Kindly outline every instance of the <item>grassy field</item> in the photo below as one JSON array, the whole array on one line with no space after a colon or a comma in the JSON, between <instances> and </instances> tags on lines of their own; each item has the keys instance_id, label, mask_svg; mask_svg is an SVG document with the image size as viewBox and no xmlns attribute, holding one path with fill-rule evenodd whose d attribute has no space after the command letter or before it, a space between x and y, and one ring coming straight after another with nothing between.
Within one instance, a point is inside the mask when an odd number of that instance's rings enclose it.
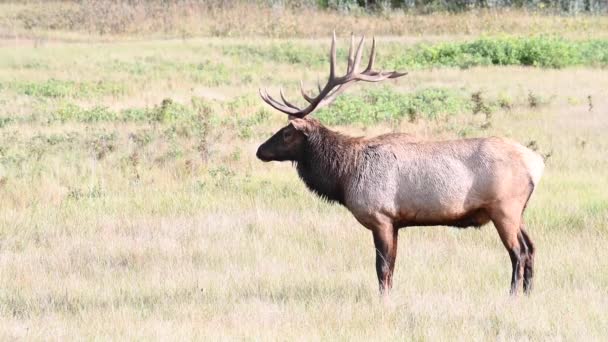
<instances>
[{"instance_id":1,"label":"grassy field","mask_svg":"<svg viewBox=\"0 0 608 342\"><path fill-rule=\"evenodd\" d=\"M254 155L258 145L287 122L283 115L270 110L256 96L259 85L275 92L281 84L294 99L299 78L312 87L316 78L327 74L324 58L329 38L183 38L175 39L103 37L84 32L85 40L67 41L63 32L32 39L12 36L0 41L0 340L129 339L287 339L530 340L605 340L608 336L608 230L608 78L606 42L601 34L563 34L547 38L523 34L508 38L456 34L437 38L379 37L379 65L410 70L409 76L379 86L359 85L317 116L335 129L354 135L371 135L394 131L409 132L425 140L498 135L513 138L547 156L546 172L527 212L528 231L538 247L534 293L529 297L509 298L510 262L493 226L464 230L437 227L402 229L391 306L383 306L378 296L372 237L344 208L321 201L306 190L290 164L260 163ZM549 46L531 60L552 56L563 64L524 63L525 59L492 59L473 47L479 39L516 40L540 39L533 46ZM600 28L590 23L587 33ZM605 23L605 18L589 19Z\"/></svg>"}]
</instances>

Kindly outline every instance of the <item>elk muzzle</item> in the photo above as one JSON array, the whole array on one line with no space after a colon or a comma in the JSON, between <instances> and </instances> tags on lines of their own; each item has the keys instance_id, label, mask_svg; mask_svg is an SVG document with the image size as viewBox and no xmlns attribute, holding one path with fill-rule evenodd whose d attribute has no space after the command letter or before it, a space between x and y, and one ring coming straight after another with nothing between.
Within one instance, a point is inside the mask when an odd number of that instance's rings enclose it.
<instances>
[{"instance_id":1,"label":"elk muzzle","mask_svg":"<svg viewBox=\"0 0 608 342\"><path fill-rule=\"evenodd\" d=\"M261 160L261 161L266 162L272 161L274 156L269 152L267 148L265 148L265 144L261 144L263 145L260 145L256 153L256 157Z\"/></svg>"}]
</instances>

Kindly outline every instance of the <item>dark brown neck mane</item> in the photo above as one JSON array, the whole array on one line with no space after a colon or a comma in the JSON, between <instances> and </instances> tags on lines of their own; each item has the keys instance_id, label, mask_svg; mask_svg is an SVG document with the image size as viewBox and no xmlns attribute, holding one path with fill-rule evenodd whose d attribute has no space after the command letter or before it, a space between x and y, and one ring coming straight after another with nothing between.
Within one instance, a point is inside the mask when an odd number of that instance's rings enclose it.
<instances>
[{"instance_id":1,"label":"dark brown neck mane","mask_svg":"<svg viewBox=\"0 0 608 342\"><path fill-rule=\"evenodd\" d=\"M344 204L344 199L345 183L356 170L357 161L359 158L359 144L357 144L358 138L349 137L330 130L319 124L309 135L307 141L307 145L301 159L297 161L297 170L300 177L304 182L308 188L321 197L331 201L335 201Z\"/></svg>"}]
</instances>

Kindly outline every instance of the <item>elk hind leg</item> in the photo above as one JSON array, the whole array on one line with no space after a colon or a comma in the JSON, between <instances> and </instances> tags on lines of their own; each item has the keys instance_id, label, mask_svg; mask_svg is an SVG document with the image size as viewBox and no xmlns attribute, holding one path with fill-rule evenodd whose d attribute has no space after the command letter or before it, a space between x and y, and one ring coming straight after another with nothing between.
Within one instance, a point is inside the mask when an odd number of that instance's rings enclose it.
<instances>
[{"instance_id":1,"label":"elk hind leg","mask_svg":"<svg viewBox=\"0 0 608 342\"><path fill-rule=\"evenodd\" d=\"M520 234L519 239L521 244L525 245L525 249L526 253L524 260L523 287L524 293L528 294L531 292L533 285L534 261L535 247L529 236L525 230L523 222L520 228Z\"/></svg>"},{"instance_id":2,"label":"elk hind leg","mask_svg":"<svg viewBox=\"0 0 608 342\"><path fill-rule=\"evenodd\" d=\"M525 258L525 246L520 243L520 223L519 214L515 215L510 215L501 210L492 215L492 220L504 245L508 252L512 263L512 274L510 291L511 295L516 295L521 282L522 282Z\"/></svg>"}]
</instances>

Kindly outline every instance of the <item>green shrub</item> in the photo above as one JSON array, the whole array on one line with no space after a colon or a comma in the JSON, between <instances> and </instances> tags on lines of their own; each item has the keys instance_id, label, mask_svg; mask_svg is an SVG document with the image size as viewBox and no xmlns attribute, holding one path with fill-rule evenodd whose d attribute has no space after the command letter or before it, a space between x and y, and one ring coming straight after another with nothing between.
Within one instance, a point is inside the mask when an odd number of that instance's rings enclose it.
<instances>
[{"instance_id":1,"label":"green shrub","mask_svg":"<svg viewBox=\"0 0 608 342\"><path fill-rule=\"evenodd\" d=\"M193 114L192 109L185 106L181 104L175 102L168 98L162 100L161 106L155 106L153 110L151 111L149 119L153 121L168 123L170 122L174 122L185 117L191 118Z\"/></svg>"},{"instance_id":2,"label":"green shrub","mask_svg":"<svg viewBox=\"0 0 608 342\"><path fill-rule=\"evenodd\" d=\"M213 110L200 100L194 100L191 106L184 105L176 102L166 97L159 105L149 108L130 108L117 111L112 110L106 107L98 106L91 108L83 108L72 103L62 103L58 109L51 114L50 121L59 121L63 122L70 121L91 123L92 122L110 122L114 121L123 122L153 122L167 124L183 123L191 129L195 129L198 124L198 113L205 109L210 114Z\"/></svg>"},{"instance_id":3,"label":"green shrub","mask_svg":"<svg viewBox=\"0 0 608 342\"><path fill-rule=\"evenodd\" d=\"M68 80L60 80L52 78L41 82L16 82L8 83L7 87L13 89L18 92L29 96L36 97L61 98L89 98L108 95L117 96L125 94L126 90L125 85L111 81L105 81L79 82Z\"/></svg>"},{"instance_id":4,"label":"green shrub","mask_svg":"<svg viewBox=\"0 0 608 342\"><path fill-rule=\"evenodd\" d=\"M439 67L444 66L465 68L482 65L518 65L551 68L560 68L575 65L608 65L608 41L598 40L576 42L553 36L517 37L504 36L506 37L481 38L471 42L455 43L442 43L434 45L421 44L409 49L392 46L388 54L381 58L389 68L397 69Z\"/></svg>"},{"instance_id":5,"label":"green shrub","mask_svg":"<svg viewBox=\"0 0 608 342\"><path fill-rule=\"evenodd\" d=\"M97 106L90 109L84 109L72 104L63 104L55 113L54 118L62 122L68 121L89 122L115 121L117 118L117 113L112 111L105 107Z\"/></svg>"},{"instance_id":6,"label":"green shrub","mask_svg":"<svg viewBox=\"0 0 608 342\"><path fill-rule=\"evenodd\" d=\"M357 123L370 124L407 119L411 121L419 118L424 119L435 119L442 115L448 115L470 111L472 107L470 100L465 94L457 91L439 88L429 88L417 91L411 94L401 94L387 88L379 88L366 91L361 95L354 95L344 94L330 107L320 110L315 116L328 125Z\"/></svg>"},{"instance_id":7,"label":"green shrub","mask_svg":"<svg viewBox=\"0 0 608 342\"><path fill-rule=\"evenodd\" d=\"M69 81L64 81L52 79L47 80L47 81L39 83L26 83L20 84L16 86L17 90L21 92L26 95L37 97L50 97L54 98L71 96L72 92L74 94L75 82Z\"/></svg>"},{"instance_id":8,"label":"green shrub","mask_svg":"<svg viewBox=\"0 0 608 342\"><path fill-rule=\"evenodd\" d=\"M560 68L575 65L587 65L600 66L608 64L608 40L571 41L557 36L540 36L526 37L502 36L500 37L486 37L468 42L450 42L435 44L419 44L412 47L398 43L382 44L378 52L378 61L385 69L418 69L436 67L456 67L465 68L488 65L517 65L550 68ZM242 44L223 46L222 50L224 54L252 63L279 63L321 68L328 64L327 45L305 46L289 43L279 43L262 46L257 46ZM341 41L337 49L339 63L344 63L348 50L348 45ZM222 75L222 68L214 68L214 74Z\"/></svg>"},{"instance_id":9,"label":"green shrub","mask_svg":"<svg viewBox=\"0 0 608 342\"><path fill-rule=\"evenodd\" d=\"M577 47L577 51L579 55L581 60L581 64L596 66L604 66L608 65L608 40L593 40L585 41L578 43Z\"/></svg>"}]
</instances>

